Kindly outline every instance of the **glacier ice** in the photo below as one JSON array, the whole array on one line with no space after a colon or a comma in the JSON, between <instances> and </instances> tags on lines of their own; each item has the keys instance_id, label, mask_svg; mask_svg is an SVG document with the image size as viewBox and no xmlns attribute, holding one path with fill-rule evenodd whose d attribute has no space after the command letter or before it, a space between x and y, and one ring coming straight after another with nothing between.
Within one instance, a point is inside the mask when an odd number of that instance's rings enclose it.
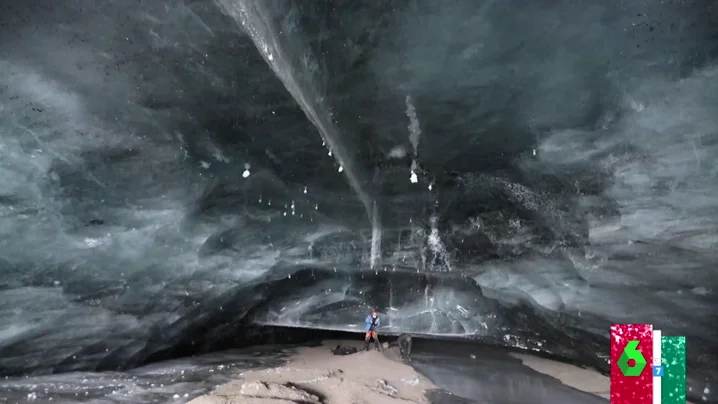
<instances>
[{"instance_id":1,"label":"glacier ice","mask_svg":"<svg viewBox=\"0 0 718 404\"><path fill-rule=\"evenodd\" d=\"M395 6L264 1L180 2L149 0L132 9L106 1L78 1L47 6L33 0L0 15L0 371L4 374L126 368L174 354L212 350L262 324L354 331L369 306L385 311L389 330L449 338L468 338L546 351L599 364L610 322L651 322L668 334L688 335L692 384L714 380L718 235L718 77L710 13L671 3L578 6L561 0L551 9L525 4L520 10L506 3L461 1L444 8L428 2ZM409 110L411 124L421 122L421 132L406 130ZM694 21L676 37L675 27L685 20Z\"/></svg>"}]
</instances>

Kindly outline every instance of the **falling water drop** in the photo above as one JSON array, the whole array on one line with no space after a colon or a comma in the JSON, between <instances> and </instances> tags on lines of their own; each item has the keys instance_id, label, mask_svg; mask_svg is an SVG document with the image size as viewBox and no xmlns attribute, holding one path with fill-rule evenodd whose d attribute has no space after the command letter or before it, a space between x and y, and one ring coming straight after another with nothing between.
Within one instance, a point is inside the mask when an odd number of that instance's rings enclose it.
<instances>
[{"instance_id":1,"label":"falling water drop","mask_svg":"<svg viewBox=\"0 0 718 404\"><path fill-rule=\"evenodd\" d=\"M338 172L342 172L343 170L343 166L340 165L338 169Z\"/></svg>"},{"instance_id":2,"label":"falling water drop","mask_svg":"<svg viewBox=\"0 0 718 404\"><path fill-rule=\"evenodd\" d=\"M413 183L417 183L418 181L418 177L416 173L412 170L411 173L410 178L410 182Z\"/></svg>"},{"instance_id":3,"label":"falling water drop","mask_svg":"<svg viewBox=\"0 0 718 404\"><path fill-rule=\"evenodd\" d=\"M305 186L303 192L305 194L307 194L308 190L307 186Z\"/></svg>"},{"instance_id":4,"label":"falling water drop","mask_svg":"<svg viewBox=\"0 0 718 404\"><path fill-rule=\"evenodd\" d=\"M328 156L332 156L332 152L330 149L328 152Z\"/></svg>"},{"instance_id":5,"label":"falling water drop","mask_svg":"<svg viewBox=\"0 0 718 404\"><path fill-rule=\"evenodd\" d=\"M315 204L315 210L318 210L318 204Z\"/></svg>"},{"instance_id":6,"label":"falling water drop","mask_svg":"<svg viewBox=\"0 0 718 404\"><path fill-rule=\"evenodd\" d=\"M249 177L251 173L250 172L250 164L246 163L244 165L245 170L242 174L243 178L247 178Z\"/></svg>"}]
</instances>

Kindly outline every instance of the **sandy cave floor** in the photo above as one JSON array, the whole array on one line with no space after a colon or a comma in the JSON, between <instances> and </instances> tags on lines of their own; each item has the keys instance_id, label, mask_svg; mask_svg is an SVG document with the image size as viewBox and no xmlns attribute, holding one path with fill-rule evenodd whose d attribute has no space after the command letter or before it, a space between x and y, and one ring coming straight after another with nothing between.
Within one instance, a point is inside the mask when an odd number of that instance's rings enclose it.
<instances>
[{"instance_id":1,"label":"sandy cave floor","mask_svg":"<svg viewBox=\"0 0 718 404\"><path fill-rule=\"evenodd\" d=\"M383 353L375 350L363 351L363 341L324 341L323 346L300 349L284 366L269 369L250 371L240 374L240 379L220 386L211 393L192 400L189 404L228 404L232 403L251 404L277 403L330 404L360 404L429 403L424 391L436 388L429 380L418 374L412 367L399 362L396 348L385 349ZM361 350L356 354L341 356L333 355L329 349L340 344L344 346L353 346Z\"/></svg>"},{"instance_id":2,"label":"sandy cave floor","mask_svg":"<svg viewBox=\"0 0 718 404\"><path fill-rule=\"evenodd\" d=\"M425 391L438 388L432 382L399 360L397 347L385 348L383 353L373 350L365 353L362 341L324 341L322 346L302 348L284 365L276 368L248 371L240 374L237 380L217 387L213 392L190 401L190 404L258 404L270 403L335 404L360 404L429 403ZM555 377L568 386L603 397L608 398L609 378L595 371L523 354L511 354L535 371ZM342 356L332 355L330 348L340 345L353 346L361 351L357 354Z\"/></svg>"}]
</instances>

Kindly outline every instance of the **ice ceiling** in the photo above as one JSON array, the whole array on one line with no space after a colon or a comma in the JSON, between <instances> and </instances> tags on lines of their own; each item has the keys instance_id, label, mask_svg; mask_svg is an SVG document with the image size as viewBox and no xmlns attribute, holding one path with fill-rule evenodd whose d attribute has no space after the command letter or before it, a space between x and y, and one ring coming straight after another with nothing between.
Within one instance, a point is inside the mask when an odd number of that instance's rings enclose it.
<instances>
[{"instance_id":1,"label":"ice ceiling","mask_svg":"<svg viewBox=\"0 0 718 404\"><path fill-rule=\"evenodd\" d=\"M200 350L237 331L237 324L269 324L356 331L368 307L380 308L390 331L476 338L597 361L608 351L608 323L651 322L668 334L689 335L690 378L715 381L718 267L718 37L715 23L718 11L689 2L625 2L585 6L569 1L541 2L390 2L180 1L144 0L128 4L101 0L6 2L0 8L0 368L5 374L132 366L188 340Z\"/></svg>"}]
</instances>

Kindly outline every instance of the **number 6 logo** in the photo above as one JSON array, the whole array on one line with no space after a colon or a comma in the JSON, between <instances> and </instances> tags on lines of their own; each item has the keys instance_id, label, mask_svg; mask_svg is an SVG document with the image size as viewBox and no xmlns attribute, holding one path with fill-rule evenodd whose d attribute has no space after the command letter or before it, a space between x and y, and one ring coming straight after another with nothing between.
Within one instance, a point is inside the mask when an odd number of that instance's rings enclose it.
<instances>
[{"instance_id":1,"label":"number 6 logo","mask_svg":"<svg viewBox=\"0 0 718 404\"><path fill-rule=\"evenodd\" d=\"M617 363L618 366L624 376L628 376L635 377L640 375L647 364L646 360L641 352L637 350L640 341L633 340L633 341L628 342L621 355ZM633 366L629 365L628 361L632 359L636 362Z\"/></svg>"}]
</instances>

